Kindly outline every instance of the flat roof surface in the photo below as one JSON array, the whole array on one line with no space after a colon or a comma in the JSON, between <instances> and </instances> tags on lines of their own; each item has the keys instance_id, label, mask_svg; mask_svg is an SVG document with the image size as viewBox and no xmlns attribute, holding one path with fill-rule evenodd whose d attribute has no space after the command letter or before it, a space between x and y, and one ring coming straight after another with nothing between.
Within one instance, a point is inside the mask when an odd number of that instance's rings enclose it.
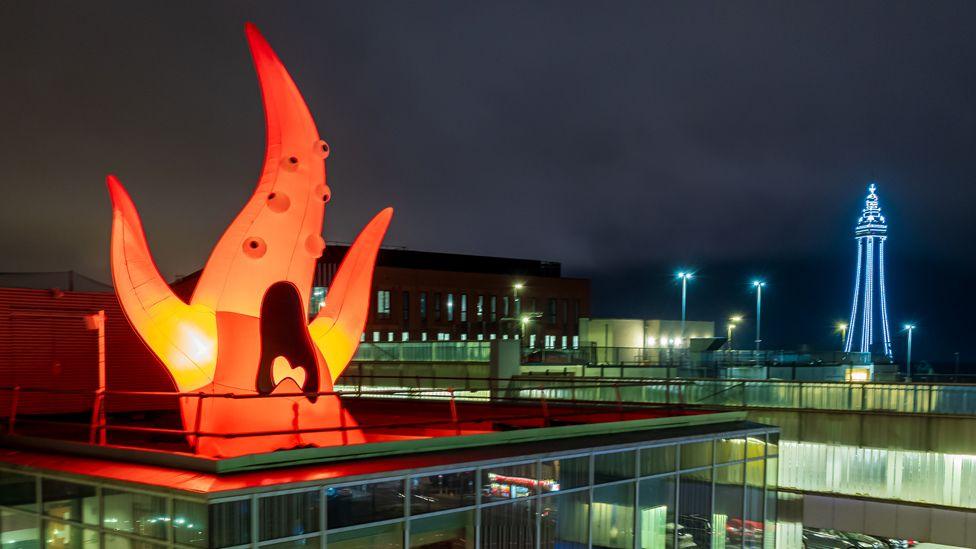
<instances>
[{"instance_id":1,"label":"flat roof surface","mask_svg":"<svg viewBox=\"0 0 976 549\"><path fill-rule=\"evenodd\" d=\"M387 476L392 472L433 468L507 458L630 444L655 440L770 427L744 421L744 411L685 415L663 415L592 424L557 426L456 436L380 442L346 446L289 450L222 460L209 460L186 455L132 448L106 447L39 438L3 437L5 448L0 449L0 465L71 476L76 475L92 480L150 487L205 497L209 495L266 487L270 489L289 484L343 479L356 480Z\"/></svg>"}]
</instances>

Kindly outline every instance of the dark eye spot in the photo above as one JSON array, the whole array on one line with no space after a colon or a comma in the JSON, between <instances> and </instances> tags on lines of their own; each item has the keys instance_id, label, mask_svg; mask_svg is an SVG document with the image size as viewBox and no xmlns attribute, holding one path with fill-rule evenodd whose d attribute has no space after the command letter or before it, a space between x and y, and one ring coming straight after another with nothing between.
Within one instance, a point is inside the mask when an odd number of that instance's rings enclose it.
<instances>
[{"instance_id":1,"label":"dark eye spot","mask_svg":"<svg viewBox=\"0 0 976 549\"><path fill-rule=\"evenodd\" d=\"M259 244L255 241L251 240L248 244L250 248L254 249L258 248Z\"/></svg>"},{"instance_id":2,"label":"dark eye spot","mask_svg":"<svg viewBox=\"0 0 976 549\"><path fill-rule=\"evenodd\" d=\"M294 156L290 157L289 157L288 161L292 164L297 164L298 162L298 158Z\"/></svg>"}]
</instances>

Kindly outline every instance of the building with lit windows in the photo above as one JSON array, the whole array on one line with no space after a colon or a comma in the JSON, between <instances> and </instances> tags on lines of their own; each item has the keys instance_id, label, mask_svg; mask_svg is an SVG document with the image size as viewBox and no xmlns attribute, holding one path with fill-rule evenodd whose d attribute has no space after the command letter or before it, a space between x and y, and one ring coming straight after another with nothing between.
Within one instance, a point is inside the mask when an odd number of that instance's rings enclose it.
<instances>
[{"instance_id":1,"label":"building with lit windows","mask_svg":"<svg viewBox=\"0 0 976 549\"><path fill-rule=\"evenodd\" d=\"M556 349L576 348L579 344L578 320L590 314L590 283L589 279L564 277L558 262L453 254L384 248L379 251L373 282L374 299L363 337L368 342L476 341L524 337L529 347ZM322 300L349 246L329 244L319 261L315 275L311 312L315 313L322 304Z\"/></svg>"}]
</instances>

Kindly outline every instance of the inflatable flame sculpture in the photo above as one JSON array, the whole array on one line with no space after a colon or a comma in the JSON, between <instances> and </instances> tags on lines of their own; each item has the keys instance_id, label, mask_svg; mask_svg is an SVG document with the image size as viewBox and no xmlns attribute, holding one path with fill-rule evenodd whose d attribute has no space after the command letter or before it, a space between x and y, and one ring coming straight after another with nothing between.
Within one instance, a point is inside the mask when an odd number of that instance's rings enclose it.
<instances>
[{"instance_id":1,"label":"inflatable flame sculpture","mask_svg":"<svg viewBox=\"0 0 976 549\"><path fill-rule=\"evenodd\" d=\"M106 179L113 207L111 250L112 275L119 301L131 325L167 369L180 393L201 394L179 398L184 426L190 433L189 441L199 455L226 457L309 445L322 446L363 442L363 436L336 396L317 394L330 390L354 354L367 318L375 258L392 216L392 208L383 209L358 236L337 272L323 308L309 325L307 318L314 266L326 247L321 235L325 204L331 198L323 164L330 148L320 137L301 94L272 49L253 25L247 24L246 33L260 83L266 117L266 155L262 173L253 194L212 251L188 304L175 295L161 276L151 256L138 213L121 183L112 175Z\"/></svg>"}]
</instances>

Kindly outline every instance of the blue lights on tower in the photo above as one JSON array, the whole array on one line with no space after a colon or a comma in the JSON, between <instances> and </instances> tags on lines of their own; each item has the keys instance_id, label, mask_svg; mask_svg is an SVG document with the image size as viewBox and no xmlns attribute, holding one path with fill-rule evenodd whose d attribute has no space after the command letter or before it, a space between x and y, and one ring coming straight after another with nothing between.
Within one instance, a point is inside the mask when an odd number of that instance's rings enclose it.
<instances>
[{"instance_id":1,"label":"blue lights on tower","mask_svg":"<svg viewBox=\"0 0 976 549\"><path fill-rule=\"evenodd\" d=\"M857 350L861 352L871 352L875 341L875 313L879 311L881 323L880 329L884 354L887 358L892 358L892 350L887 310L885 282L885 244L887 237L887 224L879 206L876 185L872 183L862 212L855 229L855 237L857 244L856 276L850 321L844 348L844 352L850 352L855 346L855 338L858 338Z\"/></svg>"}]
</instances>

